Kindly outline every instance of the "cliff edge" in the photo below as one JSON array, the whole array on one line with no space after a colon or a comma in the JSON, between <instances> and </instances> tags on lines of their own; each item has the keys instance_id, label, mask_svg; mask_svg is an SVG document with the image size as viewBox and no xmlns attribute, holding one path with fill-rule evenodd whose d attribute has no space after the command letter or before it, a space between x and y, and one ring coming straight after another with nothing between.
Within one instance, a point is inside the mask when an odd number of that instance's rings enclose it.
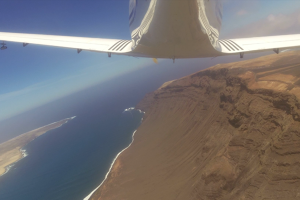
<instances>
[{"instance_id":1,"label":"cliff edge","mask_svg":"<svg viewBox=\"0 0 300 200\"><path fill-rule=\"evenodd\" d=\"M93 195L90 199L97 200L188 200L242 200L255 199L272 200L300 199L300 52L288 52L277 55L273 55L236 63L218 65L183 78L166 83L156 91L147 95L137 107L146 112L144 120L136 133L134 143L119 156L105 182Z\"/></svg>"}]
</instances>

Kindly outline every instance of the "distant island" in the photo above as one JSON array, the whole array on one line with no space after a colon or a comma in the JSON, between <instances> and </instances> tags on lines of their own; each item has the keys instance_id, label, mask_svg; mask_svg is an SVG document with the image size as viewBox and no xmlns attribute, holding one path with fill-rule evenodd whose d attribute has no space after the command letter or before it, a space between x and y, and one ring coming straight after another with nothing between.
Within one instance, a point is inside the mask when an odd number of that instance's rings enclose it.
<instances>
[{"instance_id":1,"label":"distant island","mask_svg":"<svg viewBox=\"0 0 300 200\"><path fill-rule=\"evenodd\" d=\"M45 133L53 129L55 129L61 126L71 120L75 118L75 116L73 117L64 119L47 125L28 132L18 136L12 139L0 144L0 176L1 176L7 172L12 164L16 162L24 157L26 157L26 151L21 148L23 147L31 141Z\"/></svg>"},{"instance_id":2,"label":"distant island","mask_svg":"<svg viewBox=\"0 0 300 200\"><path fill-rule=\"evenodd\" d=\"M271 55L251 60L245 60L236 63L220 64L174 81L168 82L157 90L147 95L136 107L146 112L143 122L136 132L132 145L120 154L104 182L84 200L119 200L123 199L132 200L223 200L260 199L295 200L300 198L300 51L294 51Z\"/></svg>"}]
</instances>

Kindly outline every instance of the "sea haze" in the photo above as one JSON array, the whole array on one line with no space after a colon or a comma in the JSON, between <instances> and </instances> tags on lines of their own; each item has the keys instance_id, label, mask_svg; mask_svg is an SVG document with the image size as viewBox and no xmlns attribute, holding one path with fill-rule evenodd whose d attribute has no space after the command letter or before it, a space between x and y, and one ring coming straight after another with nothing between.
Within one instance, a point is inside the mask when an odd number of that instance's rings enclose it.
<instances>
[{"instance_id":1,"label":"sea haze","mask_svg":"<svg viewBox=\"0 0 300 200\"><path fill-rule=\"evenodd\" d=\"M78 116L58 129L52 130L36 139L24 147L28 152L28 156L16 163L8 173L0 177L0 199L11 200L33 200L37 199L50 200L66 199L81 200L97 187L102 181L116 155L131 143L133 133L140 124L144 114L136 110L123 112L126 108L133 107L142 99L145 94L156 89L165 82L201 70L209 65L205 64L201 65L194 61L187 65L182 62L178 64L167 64L144 68L91 88L56 101L0 123L0 143L20 134L59 120L74 116Z\"/></svg>"}]
</instances>

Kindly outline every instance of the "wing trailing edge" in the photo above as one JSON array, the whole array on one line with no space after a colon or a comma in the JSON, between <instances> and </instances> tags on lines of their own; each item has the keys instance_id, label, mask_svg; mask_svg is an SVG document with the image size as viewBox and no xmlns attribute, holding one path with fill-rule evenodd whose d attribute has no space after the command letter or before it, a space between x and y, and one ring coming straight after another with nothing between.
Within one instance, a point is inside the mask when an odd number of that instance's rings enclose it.
<instances>
[{"instance_id":1,"label":"wing trailing edge","mask_svg":"<svg viewBox=\"0 0 300 200\"><path fill-rule=\"evenodd\" d=\"M269 36L265 37L263 37L243 38L237 39L226 39L220 40L218 41L219 45L219 49L216 49L223 53L228 54L252 52L257 52L273 50L277 53L281 52L279 50L298 48L300 47L300 34L295 34L293 35Z\"/></svg>"}]
</instances>

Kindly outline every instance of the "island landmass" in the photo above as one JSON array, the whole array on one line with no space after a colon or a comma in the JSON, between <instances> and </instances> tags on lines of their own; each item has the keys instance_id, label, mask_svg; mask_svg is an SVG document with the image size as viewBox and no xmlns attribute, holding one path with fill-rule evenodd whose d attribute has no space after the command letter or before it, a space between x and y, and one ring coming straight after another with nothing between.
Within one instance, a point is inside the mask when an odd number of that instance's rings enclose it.
<instances>
[{"instance_id":1,"label":"island landmass","mask_svg":"<svg viewBox=\"0 0 300 200\"><path fill-rule=\"evenodd\" d=\"M118 200L122 199L139 200L150 200L157 199L172 200L176 199L205 200L275 199L280 200L300 198L300 71L300 51L291 51L234 63L220 64L174 81L167 82L157 90L145 96L143 100L136 107L146 112L144 119L134 137L134 141L131 146L119 155L105 181L94 193L89 195L89 200Z\"/></svg>"},{"instance_id":2,"label":"island landmass","mask_svg":"<svg viewBox=\"0 0 300 200\"><path fill-rule=\"evenodd\" d=\"M62 125L75 118L76 117L70 117L72 118L67 118L47 125L36 129L25 133L18 136L0 144L0 177L4 174L9 170L9 166L26 156L26 151L21 148L23 147L31 141L49 131L57 128L62 126Z\"/></svg>"}]
</instances>

